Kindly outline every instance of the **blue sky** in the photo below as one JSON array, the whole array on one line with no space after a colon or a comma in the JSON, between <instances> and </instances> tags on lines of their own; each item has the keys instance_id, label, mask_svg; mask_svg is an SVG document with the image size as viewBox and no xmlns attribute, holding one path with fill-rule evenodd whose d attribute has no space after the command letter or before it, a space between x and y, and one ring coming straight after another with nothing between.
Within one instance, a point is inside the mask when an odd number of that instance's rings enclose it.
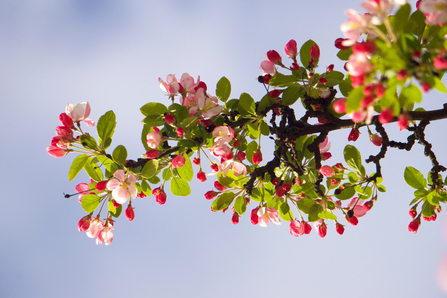
<instances>
[{"instance_id":1,"label":"blue sky","mask_svg":"<svg viewBox=\"0 0 447 298\"><path fill-rule=\"evenodd\" d=\"M343 237L336 234L333 224L329 225L327 238L322 239L315 233L297 238L291 236L287 224L265 228L252 226L246 214L238 225L231 224L231 214L212 213L203 193L212 187L211 180L205 183L193 182L191 196L185 198L169 195L165 206L156 205L154 197L135 200L135 219L132 223L121 217L115 224L114 241L110 246L98 246L77 229L77 221L86 214L75 198L64 199L62 193L73 193L75 185L88 179L83 172L72 182L66 177L74 155L55 160L45 152L67 103L89 101L92 107L91 118L96 120L108 110L115 110L118 122L112 146L126 145L130 157L136 158L145 151L140 142L142 116L138 108L150 101L166 102L167 98L158 87L158 78L186 72L205 81L212 92L221 76L226 76L232 83L232 98L248 91L257 100L263 96L263 87L255 80L261 71L259 65L268 50L274 49L281 53L285 44L293 37L300 45L311 38L319 44L322 55L320 67L334 63L339 71L343 65L335 59L334 39L342 36L338 26L347 19L343 12L348 8L361 9L358 1L242 1L60 1L54 0L22 1L0 1L0 131L3 168L0 181L3 205L0 218L0 297L91 297L95 295L114 297L292 297L326 296L337 297L389 297L444 296L434 281L438 263L447 251L447 244L442 235L446 221L442 212L436 222L423 223L417 235L408 232L408 205L412 198L412 191L402 179L405 165L412 165L427 174L431 166L419 145L410 153L390 150L383 164L384 184L388 190L356 227L347 225ZM442 163L447 161L444 120L429 126L426 133ZM342 160L342 153L349 131L340 131L330 135L333 164ZM364 158L378 151L369 143L366 131L356 143ZM427 99L428 108L441 108L446 95L432 92ZM392 137L403 141L407 136L390 127Z\"/></svg>"}]
</instances>

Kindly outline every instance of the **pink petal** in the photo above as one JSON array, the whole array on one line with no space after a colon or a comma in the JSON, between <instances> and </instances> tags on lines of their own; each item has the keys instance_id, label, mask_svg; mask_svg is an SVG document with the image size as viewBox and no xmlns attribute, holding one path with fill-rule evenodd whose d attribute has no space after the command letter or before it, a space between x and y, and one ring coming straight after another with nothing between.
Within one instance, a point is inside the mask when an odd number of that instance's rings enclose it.
<instances>
[{"instance_id":1,"label":"pink petal","mask_svg":"<svg viewBox=\"0 0 447 298\"><path fill-rule=\"evenodd\" d=\"M121 183L121 182L115 179L113 179L108 181L106 187L107 189L112 191L113 190L117 188L118 187L120 187Z\"/></svg>"},{"instance_id":2,"label":"pink petal","mask_svg":"<svg viewBox=\"0 0 447 298\"><path fill-rule=\"evenodd\" d=\"M120 204L123 204L128 200L129 194L127 190L128 189L124 189L121 187L117 187L119 188L115 188L112 192L112 195L116 202Z\"/></svg>"},{"instance_id":3,"label":"pink petal","mask_svg":"<svg viewBox=\"0 0 447 298\"><path fill-rule=\"evenodd\" d=\"M120 169L116 171L115 172L113 175L114 177L120 181L124 181L125 179L125 174L124 170Z\"/></svg>"}]
</instances>

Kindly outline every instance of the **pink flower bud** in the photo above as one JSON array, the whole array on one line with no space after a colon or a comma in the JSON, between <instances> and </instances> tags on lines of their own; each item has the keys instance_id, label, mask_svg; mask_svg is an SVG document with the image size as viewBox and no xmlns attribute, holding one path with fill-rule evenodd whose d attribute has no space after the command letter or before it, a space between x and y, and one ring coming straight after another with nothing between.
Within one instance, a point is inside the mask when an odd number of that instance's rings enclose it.
<instances>
[{"instance_id":1,"label":"pink flower bud","mask_svg":"<svg viewBox=\"0 0 447 298\"><path fill-rule=\"evenodd\" d=\"M321 157L323 161L324 161L332 157L332 154L329 152L323 152L322 154L321 152Z\"/></svg>"},{"instance_id":2,"label":"pink flower bud","mask_svg":"<svg viewBox=\"0 0 447 298\"><path fill-rule=\"evenodd\" d=\"M258 149L253 155L252 160L253 164L259 164L262 160L262 154L260 150Z\"/></svg>"},{"instance_id":3,"label":"pink flower bud","mask_svg":"<svg viewBox=\"0 0 447 298\"><path fill-rule=\"evenodd\" d=\"M279 185L279 184L281 180L278 178L274 178L272 182L273 185L275 186Z\"/></svg>"},{"instance_id":4,"label":"pink flower bud","mask_svg":"<svg viewBox=\"0 0 447 298\"><path fill-rule=\"evenodd\" d=\"M357 128L353 128L350 133L348 137L348 141L356 141L359 137L360 133L358 129Z\"/></svg>"},{"instance_id":5,"label":"pink flower bud","mask_svg":"<svg viewBox=\"0 0 447 298\"><path fill-rule=\"evenodd\" d=\"M346 98L341 98L335 101L334 100L333 107L334 111L339 114L346 113Z\"/></svg>"},{"instance_id":6,"label":"pink flower bud","mask_svg":"<svg viewBox=\"0 0 447 298\"><path fill-rule=\"evenodd\" d=\"M313 60L318 60L320 56L320 50L317 44L315 44L311 47L310 51L310 55Z\"/></svg>"},{"instance_id":7,"label":"pink flower bud","mask_svg":"<svg viewBox=\"0 0 447 298\"><path fill-rule=\"evenodd\" d=\"M442 70L447 68L447 58L441 54L439 54L434 60L434 67L439 70Z\"/></svg>"},{"instance_id":8,"label":"pink flower bud","mask_svg":"<svg viewBox=\"0 0 447 298\"><path fill-rule=\"evenodd\" d=\"M273 63L278 65L282 65L282 60L280 54L274 50L271 50L267 52L267 58Z\"/></svg>"},{"instance_id":9,"label":"pink flower bud","mask_svg":"<svg viewBox=\"0 0 447 298\"><path fill-rule=\"evenodd\" d=\"M345 230L343 225L342 225L337 222L336 225L336 232L341 235L343 235L344 231Z\"/></svg>"},{"instance_id":10,"label":"pink flower bud","mask_svg":"<svg viewBox=\"0 0 447 298\"><path fill-rule=\"evenodd\" d=\"M214 186L217 190L222 191L224 191L228 188L222 185L222 184L217 181L214 182Z\"/></svg>"},{"instance_id":11,"label":"pink flower bud","mask_svg":"<svg viewBox=\"0 0 447 298\"><path fill-rule=\"evenodd\" d=\"M297 42L293 39L289 41L284 48L284 50L287 56L291 58L291 59L295 59L297 55L298 51L297 50Z\"/></svg>"},{"instance_id":12,"label":"pink flower bud","mask_svg":"<svg viewBox=\"0 0 447 298\"><path fill-rule=\"evenodd\" d=\"M298 176L295 181L295 184L299 186L303 183L302 182L300 178Z\"/></svg>"},{"instance_id":13,"label":"pink flower bud","mask_svg":"<svg viewBox=\"0 0 447 298\"><path fill-rule=\"evenodd\" d=\"M211 168L213 172L218 172L219 171L219 167L217 163L216 165L215 163L211 165L210 164L210 168Z\"/></svg>"},{"instance_id":14,"label":"pink flower bud","mask_svg":"<svg viewBox=\"0 0 447 298\"><path fill-rule=\"evenodd\" d=\"M414 233L415 235L417 232L421 222L419 217L415 219L411 222L410 223L408 227L408 229L409 231Z\"/></svg>"},{"instance_id":15,"label":"pink flower bud","mask_svg":"<svg viewBox=\"0 0 447 298\"><path fill-rule=\"evenodd\" d=\"M341 43L344 41L349 39L337 38L335 41L335 47L341 50L344 50L349 48L349 46L345 46Z\"/></svg>"},{"instance_id":16,"label":"pink flower bud","mask_svg":"<svg viewBox=\"0 0 447 298\"><path fill-rule=\"evenodd\" d=\"M176 127L176 132L178 136L178 137L182 138L184 134L184 129L182 127L178 127L177 129Z\"/></svg>"},{"instance_id":17,"label":"pink flower bud","mask_svg":"<svg viewBox=\"0 0 447 298\"><path fill-rule=\"evenodd\" d=\"M157 188L153 190L152 193L156 198L156 202L161 205L165 204L167 196L163 189Z\"/></svg>"},{"instance_id":18,"label":"pink flower bud","mask_svg":"<svg viewBox=\"0 0 447 298\"><path fill-rule=\"evenodd\" d=\"M281 187L277 187L275 191L276 192L276 196L279 197L280 197L284 196L285 192L283 188Z\"/></svg>"},{"instance_id":19,"label":"pink flower bud","mask_svg":"<svg viewBox=\"0 0 447 298\"><path fill-rule=\"evenodd\" d=\"M302 221L302 223L304 226L304 234L310 234L310 233L312 229L311 225L308 222Z\"/></svg>"},{"instance_id":20,"label":"pink flower bud","mask_svg":"<svg viewBox=\"0 0 447 298\"><path fill-rule=\"evenodd\" d=\"M386 124L392 121L393 117L393 110L390 108L383 108L378 118L381 124Z\"/></svg>"},{"instance_id":21,"label":"pink flower bud","mask_svg":"<svg viewBox=\"0 0 447 298\"><path fill-rule=\"evenodd\" d=\"M165 120L168 125L172 125L175 121L175 119L173 115L168 113L167 115L166 113Z\"/></svg>"},{"instance_id":22,"label":"pink flower bud","mask_svg":"<svg viewBox=\"0 0 447 298\"><path fill-rule=\"evenodd\" d=\"M373 206L374 202L371 200L366 202L363 205L363 209L366 211L370 211Z\"/></svg>"},{"instance_id":23,"label":"pink flower bud","mask_svg":"<svg viewBox=\"0 0 447 298\"><path fill-rule=\"evenodd\" d=\"M401 70L397 73L396 78L399 80L404 80L408 75L408 71L404 69L402 70Z\"/></svg>"},{"instance_id":24,"label":"pink flower bud","mask_svg":"<svg viewBox=\"0 0 447 298\"><path fill-rule=\"evenodd\" d=\"M304 234L304 225L302 224L297 220L292 220L289 225L290 227L290 232L293 236L298 237Z\"/></svg>"},{"instance_id":25,"label":"pink flower bud","mask_svg":"<svg viewBox=\"0 0 447 298\"><path fill-rule=\"evenodd\" d=\"M358 220L356 216L353 216L348 219L349 223L355 226L358 224Z\"/></svg>"},{"instance_id":26,"label":"pink flower bud","mask_svg":"<svg viewBox=\"0 0 447 298\"><path fill-rule=\"evenodd\" d=\"M273 90L272 90L269 92L269 96L272 98L278 98L281 94L283 91L284 90L275 89Z\"/></svg>"},{"instance_id":27,"label":"pink flower bud","mask_svg":"<svg viewBox=\"0 0 447 298\"><path fill-rule=\"evenodd\" d=\"M370 95L371 96L367 96L362 99L360 103L361 107L365 108L367 107L374 102L375 98L374 96Z\"/></svg>"},{"instance_id":28,"label":"pink flower bud","mask_svg":"<svg viewBox=\"0 0 447 298\"><path fill-rule=\"evenodd\" d=\"M282 185L282 189L286 192L289 192L291 189L292 185L289 183L285 183Z\"/></svg>"},{"instance_id":29,"label":"pink flower bud","mask_svg":"<svg viewBox=\"0 0 447 298\"><path fill-rule=\"evenodd\" d=\"M52 156L52 157L59 158L63 157L69 153L71 151L68 149L64 148L60 148L56 146L51 146L46 148L48 154Z\"/></svg>"},{"instance_id":30,"label":"pink flower bud","mask_svg":"<svg viewBox=\"0 0 447 298\"><path fill-rule=\"evenodd\" d=\"M209 192L205 193L205 198L208 200L214 199L217 196L218 192L211 191L207 191Z\"/></svg>"},{"instance_id":31,"label":"pink flower bud","mask_svg":"<svg viewBox=\"0 0 447 298\"><path fill-rule=\"evenodd\" d=\"M116 200L112 199L113 206L116 208L117 208L122 204L119 204Z\"/></svg>"},{"instance_id":32,"label":"pink flower bud","mask_svg":"<svg viewBox=\"0 0 447 298\"><path fill-rule=\"evenodd\" d=\"M146 197L146 194L143 192L141 192L137 194L137 197L142 198Z\"/></svg>"},{"instance_id":33,"label":"pink flower bud","mask_svg":"<svg viewBox=\"0 0 447 298\"><path fill-rule=\"evenodd\" d=\"M333 186L336 186L340 183L340 179L338 178L333 178L330 180L330 184Z\"/></svg>"},{"instance_id":34,"label":"pink flower bud","mask_svg":"<svg viewBox=\"0 0 447 298\"><path fill-rule=\"evenodd\" d=\"M78 229L80 232L84 232L88 230L90 226L90 223L91 215L87 215L80 219L80 221L78 223Z\"/></svg>"},{"instance_id":35,"label":"pink flower bud","mask_svg":"<svg viewBox=\"0 0 447 298\"><path fill-rule=\"evenodd\" d=\"M320 77L319 79L319 83L322 84L326 84L327 83L327 79L323 77Z\"/></svg>"},{"instance_id":36,"label":"pink flower bud","mask_svg":"<svg viewBox=\"0 0 447 298\"><path fill-rule=\"evenodd\" d=\"M154 159L158 157L161 153L162 152L154 149L152 150L148 150L150 151L146 152L146 157L149 159Z\"/></svg>"},{"instance_id":37,"label":"pink flower bud","mask_svg":"<svg viewBox=\"0 0 447 298\"><path fill-rule=\"evenodd\" d=\"M250 215L251 223L254 225L258 224L259 220L258 211L259 207L254 208L251 212L251 217Z\"/></svg>"},{"instance_id":38,"label":"pink flower bud","mask_svg":"<svg viewBox=\"0 0 447 298\"><path fill-rule=\"evenodd\" d=\"M199 165L200 163L200 158L195 158L194 157L193 162L195 165Z\"/></svg>"},{"instance_id":39,"label":"pink flower bud","mask_svg":"<svg viewBox=\"0 0 447 298\"><path fill-rule=\"evenodd\" d=\"M400 130L406 129L408 126L409 121L408 114L404 112L400 116L399 114L397 125Z\"/></svg>"},{"instance_id":40,"label":"pink flower bud","mask_svg":"<svg viewBox=\"0 0 447 298\"><path fill-rule=\"evenodd\" d=\"M173 168L177 168L181 167L185 164L186 160L184 156L182 155L178 155L172 160L172 164Z\"/></svg>"},{"instance_id":41,"label":"pink flower bud","mask_svg":"<svg viewBox=\"0 0 447 298\"><path fill-rule=\"evenodd\" d=\"M331 167L327 165L323 166L319 169L319 171L323 176L327 177L331 177L335 175L335 170Z\"/></svg>"},{"instance_id":42,"label":"pink flower bud","mask_svg":"<svg viewBox=\"0 0 447 298\"><path fill-rule=\"evenodd\" d=\"M298 71L300 67L299 66L298 64L294 62L290 68L291 71Z\"/></svg>"},{"instance_id":43,"label":"pink flower bud","mask_svg":"<svg viewBox=\"0 0 447 298\"><path fill-rule=\"evenodd\" d=\"M426 82L422 84L422 89L424 93L426 93L431 89L431 85L427 82Z\"/></svg>"},{"instance_id":44,"label":"pink flower bud","mask_svg":"<svg viewBox=\"0 0 447 298\"><path fill-rule=\"evenodd\" d=\"M197 179L201 182L205 182L207 180L206 176L204 172L201 171L197 173Z\"/></svg>"},{"instance_id":45,"label":"pink flower bud","mask_svg":"<svg viewBox=\"0 0 447 298\"><path fill-rule=\"evenodd\" d=\"M376 49L375 43L372 41L366 41L353 46L353 53L358 53L369 54L373 53Z\"/></svg>"},{"instance_id":46,"label":"pink flower bud","mask_svg":"<svg viewBox=\"0 0 447 298\"><path fill-rule=\"evenodd\" d=\"M244 152L240 151L237 153L237 156L238 160L243 161L245 159L246 155Z\"/></svg>"},{"instance_id":47,"label":"pink flower bud","mask_svg":"<svg viewBox=\"0 0 447 298\"><path fill-rule=\"evenodd\" d=\"M72 118L65 113L61 113L63 114L60 114L59 119L62 125L72 129L75 128L74 125Z\"/></svg>"},{"instance_id":48,"label":"pink flower bud","mask_svg":"<svg viewBox=\"0 0 447 298\"><path fill-rule=\"evenodd\" d=\"M98 191L104 191L106 188L108 181L109 180L104 180L106 181L102 181L98 182L95 186L95 189Z\"/></svg>"},{"instance_id":49,"label":"pink flower bud","mask_svg":"<svg viewBox=\"0 0 447 298\"><path fill-rule=\"evenodd\" d=\"M338 163L334 165L334 168L340 171L344 169L343 165L340 163Z\"/></svg>"},{"instance_id":50,"label":"pink flower bud","mask_svg":"<svg viewBox=\"0 0 447 298\"><path fill-rule=\"evenodd\" d=\"M322 224L318 226L318 235L322 238L324 238L326 236L327 232L327 227L325 223L323 222Z\"/></svg>"},{"instance_id":51,"label":"pink flower bud","mask_svg":"<svg viewBox=\"0 0 447 298\"><path fill-rule=\"evenodd\" d=\"M134 221L133 220L135 217L134 211L130 203L129 202L127 209L126 207L125 214L126 218L130 221Z\"/></svg>"},{"instance_id":52,"label":"pink flower bud","mask_svg":"<svg viewBox=\"0 0 447 298\"><path fill-rule=\"evenodd\" d=\"M232 219L232 223L236 225L237 224L239 223L239 214L236 212L234 212L231 221Z\"/></svg>"},{"instance_id":53,"label":"pink flower bud","mask_svg":"<svg viewBox=\"0 0 447 298\"><path fill-rule=\"evenodd\" d=\"M57 127L56 128L56 133L57 135L65 138L70 140L74 139L73 136L73 132L69 127L65 126L59 126Z\"/></svg>"},{"instance_id":54,"label":"pink flower bud","mask_svg":"<svg viewBox=\"0 0 447 298\"><path fill-rule=\"evenodd\" d=\"M375 145L377 146L381 146L382 144L382 137L381 137L377 134L371 134L370 137L371 142Z\"/></svg>"},{"instance_id":55,"label":"pink flower bud","mask_svg":"<svg viewBox=\"0 0 447 298\"><path fill-rule=\"evenodd\" d=\"M328 73L332 72L334 68L334 64L332 64L328 66L326 70L327 74Z\"/></svg>"}]
</instances>

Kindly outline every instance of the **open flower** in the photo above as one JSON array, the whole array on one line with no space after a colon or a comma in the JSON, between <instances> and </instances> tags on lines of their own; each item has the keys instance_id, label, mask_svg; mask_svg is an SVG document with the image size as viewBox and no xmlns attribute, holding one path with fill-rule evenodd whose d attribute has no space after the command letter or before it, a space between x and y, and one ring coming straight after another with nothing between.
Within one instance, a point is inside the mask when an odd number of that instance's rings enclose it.
<instances>
[{"instance_id":1,"label":"open flower","mask_svg":"<svg viewBox=\"0 0 447 298\"><path fill-rule=\"evenodd\" d=\"M133 199L137 197L137 189L134 183L136 183L138 179L136 175L129 173L126 175L123 169L119 169L112 175L116 178L112 178L107 184L107 188L112 192L112 196L118 204L123 204L127 201L129 196Z\"/></svg>"},{"instance_id":2,"label":"open flower","mask_svg":"<svg viewBox=\"0 0 447 298\"><path fill-rule=\"evenodd\" d=\"M281 226L281 222L278 217L278 212L275 208L269 207L260 207L257 212L257 214L259 218L259 225L263 227L267 227L268 225L269 220L274 223Z\"/></svg>"},{"instance_id":3,"label":"open flower","mask_svg":"<svg viewBox=\"0 0 447 298\"><path fill-rule=\"evenodd\" d=\"M66 107L66 114L75 122L84 121L88 127L91 127L95 125L95 121L92 120L87 117L90 115L91 110L89 102L81 102L83 103L73 105L72 103L68 103Z\"/></svg>"}]
</instances>

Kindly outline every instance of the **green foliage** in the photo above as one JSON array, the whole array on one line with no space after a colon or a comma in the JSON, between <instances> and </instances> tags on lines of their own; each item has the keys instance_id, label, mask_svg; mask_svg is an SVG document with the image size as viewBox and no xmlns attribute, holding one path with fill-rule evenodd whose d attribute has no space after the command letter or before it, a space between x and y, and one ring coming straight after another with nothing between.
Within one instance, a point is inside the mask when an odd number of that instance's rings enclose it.
<instances>
[{"instance_id":1,"label":"green foliage","mask_svg":"<svg viewBox=\"0 0 447 298\"><path fill-rule=\"evenodd\" d=\"M84 166L88 159L88 156L86 155L78 155L73 161L71 166L70 167L68 175L69 181L72 181L79 173L84 167Z\"/></svg>"},{"instance_id":2,"label":"green foliage","mask_svg":"<svg viewBox=\"0 0 447 298\"><path fill-rule=\"evenodd\" d=\"M425 189L427 185L427 182L423 175L416 169L413 167L407 166L404 172L404 178L407 184L411 187L419 190L420 189Z\"/></svg>"},{"instance_id":3,"label":"green foliage","mask_svg":"<svg viewBox=\"0 0 447 298\"><path fill-rule=\"evenodd\" d=\"M311 60L310 51L311 47L316 44L313 40L307 40L302 46L299 52L301 62L303 66L307 68L308 67Z\"/></svg>"},{"instance_id":4,"label":"green foliage","mask_svg":"<svg viewBox=\"0 0 447 298\"><path fill-rule=\"evenodd\" d=\"M120 145L116 147L112 154L112 157L113 159L116 163L124 165L126 162L127 156L127 152L126 148L122 145Z\"/></svg>"},{"instance_id":5,"label":"green foliage","mask_svg":"<svg viewBox=\"0 0 447 298\"><path fill-rule=\"evenodd\" d=\"M235 194L231 192L225 192L214 200L211 207L213 211L220 211L226 208L228 208L233 201L235 197Z\"/></svg>"},{"instance_id":6,"label":"green foliage","mask_svg":"<svg viewBox=\"0 0 447 298\"><path fill-rule=\"evenodd\" d=\"M93 194L88 194L84 196L83 196L81 204L85 212L90 213L96 210L97 207L99 206L101 198L97 195Z\"/></svg>"},{"instance_id":7,"label":"green foliage","mask_svg":"<svg viewBox=\"0 0 447 298\"><path fill-rule=\"evenodd\" d=\"M305 95L306 91L301 85L297 84L292 84L294 85L290 85L287 89L286 88L282 95L282 104L287 106L291 105L295 103L299 97L301 97Z\"/></svg>"},{"instance_id":8,"label":"green foliage","mask_svg":"<svg viewBox=\"0 0 447 298\"><path fill-rule=\"evenodd\" d=\"M172 177L171 184L170 182L170 187L171 193L177 196L187 196L192 193L189 185L184 179L180 178Z\"/></svg>"},{"instance_id":9,"label":"green foliage","mask_svg":"<svg viewBox=\"0 0 447 298\"><path fill-rule=\"evenodd\" d=\"M114 112L113 111L109 111L99 118L97 125L97 132L98 134L100 147L103 149L107 149L110 145L112 136L113 136L116 125L116 117Z\"/></svg>"},{"instance_id":10,"label":"green foliage","mask_svg":"<svg viewBox=\"0 0 447 298\"><path fill-rule=\"evenodd\" d=\"M253 99L250 95L246 93L242 93L239 100L238 109L242 116L250 115L254 115L256 114L255 109L255 103Z\"/></svg>"},{"instance_id":11,"label":"green foliage","mask_svg":"<svg viewBox=\"0 0 447 298\"><path fill-rule=\"evenodd\" d=\"M220 101L221 100L222 102L226 102L228 99L231 93L231 86L230 82L226 77L222 77L217 84L216 89L216 95Z\"/></svg>"}]
</instances>

